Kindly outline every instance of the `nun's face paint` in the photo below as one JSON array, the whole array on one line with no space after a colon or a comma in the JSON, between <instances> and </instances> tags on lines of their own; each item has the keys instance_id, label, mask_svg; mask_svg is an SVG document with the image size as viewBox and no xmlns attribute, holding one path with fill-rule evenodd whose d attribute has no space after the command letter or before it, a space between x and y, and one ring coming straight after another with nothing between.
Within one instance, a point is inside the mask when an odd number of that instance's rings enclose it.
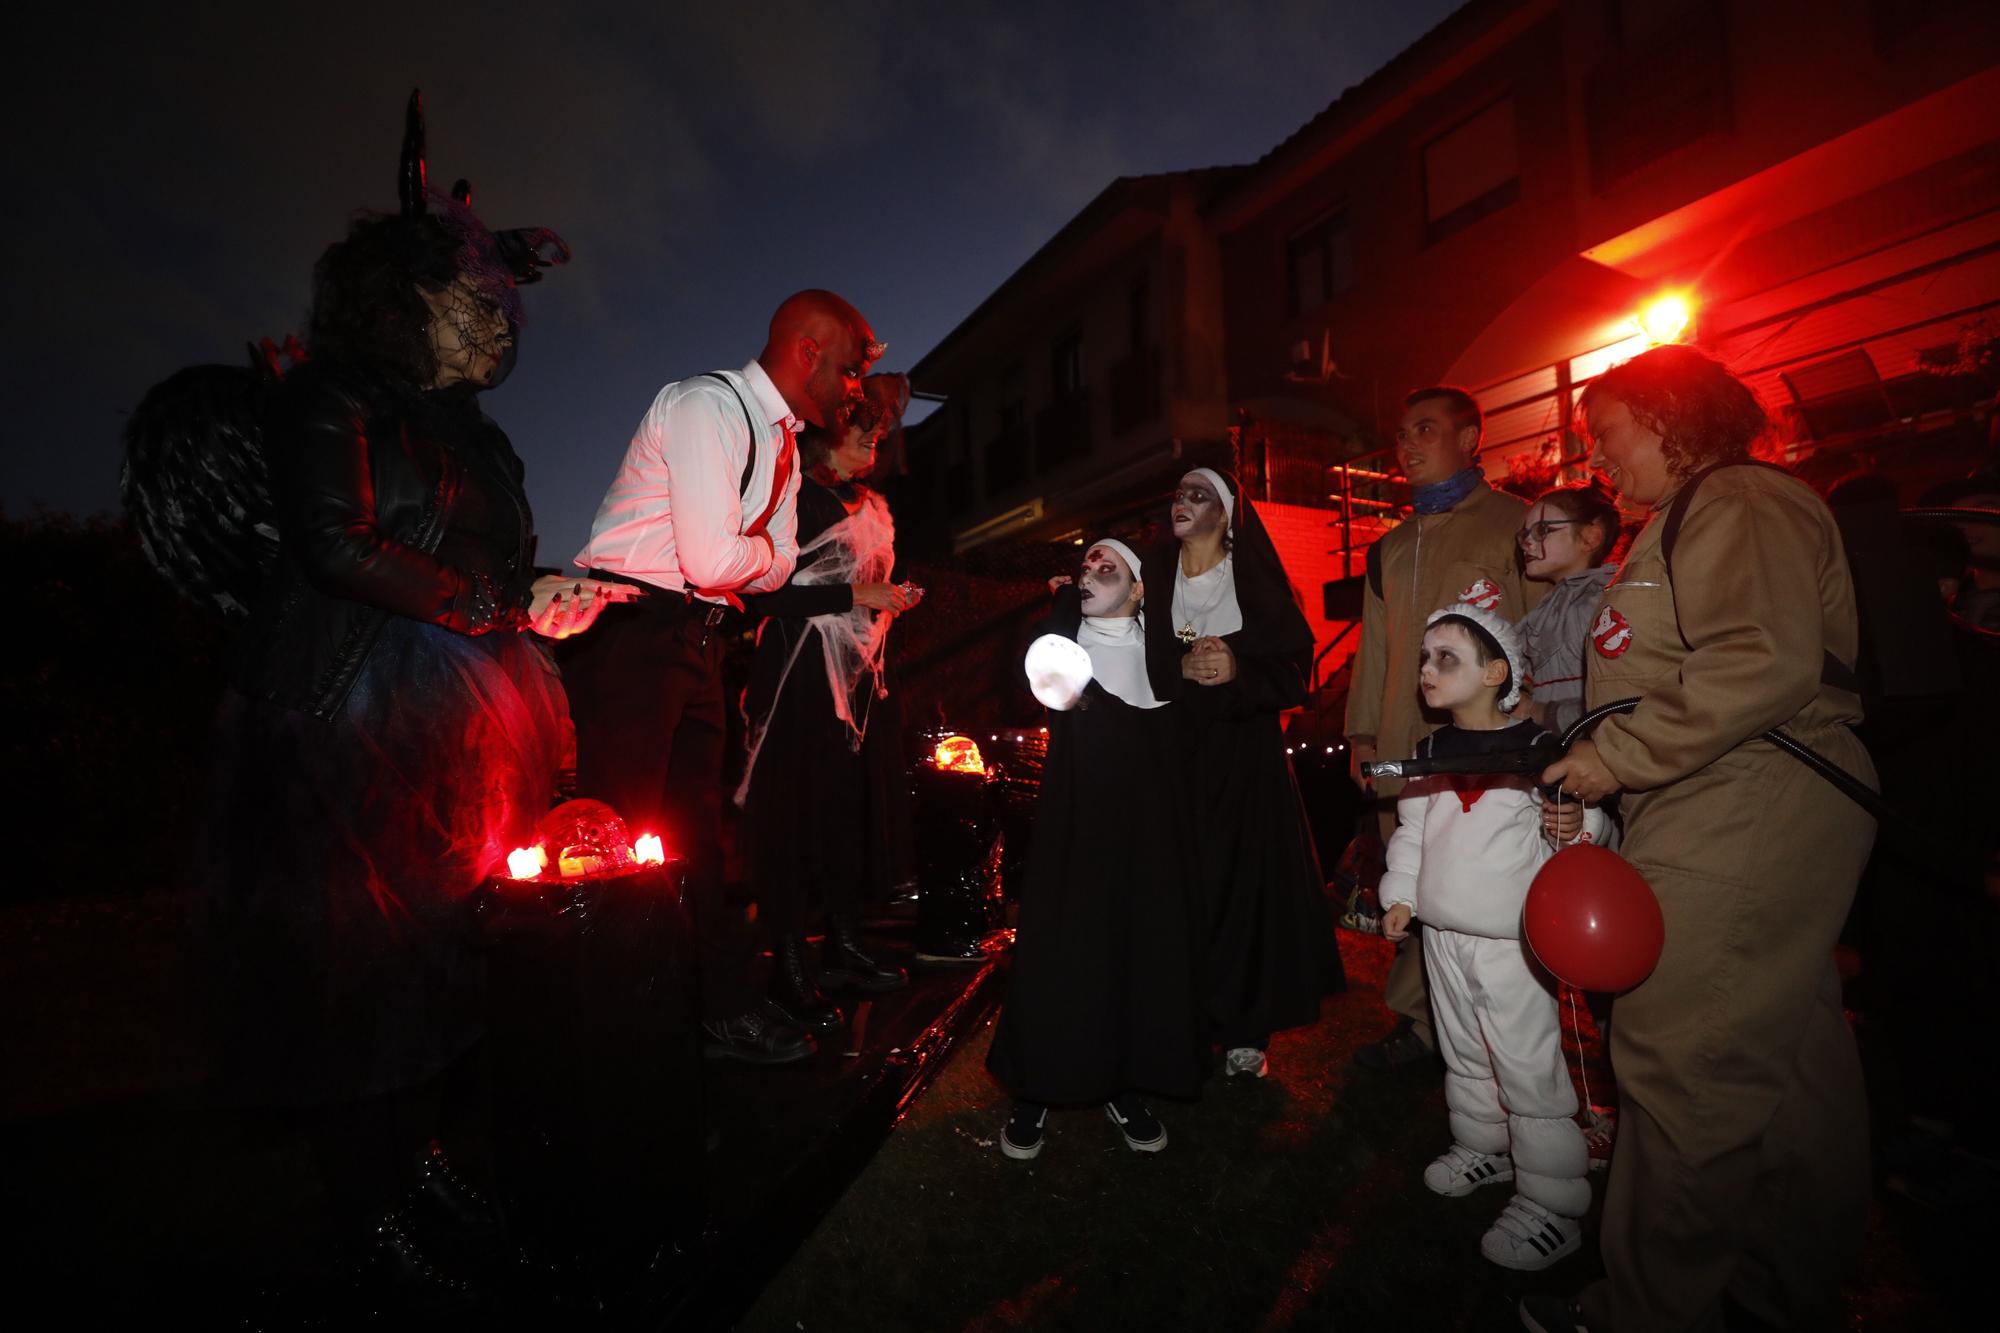
<instances>
[{"instance_id":1,"label":"nun's face paint","mask_svg":"<svg viewBox=\"0 0 2000 1333\"><path fill-rule=\"evenodd\" d=\"M1191 538L1221 531L1226 527L1227 517L1223 504L1213 485L1206 477L1192 473L1183 477L1179 488L1174 495L1171 510L1172 529L1176 538L1184 542Z\"/></svg>"},{"instance_id":2,"label":"nun's face paint","mask_svg":"<svg viewBox=\"0 0 2000 1333\"><path fill-rule=\"evenodd\" d=\"M1465 706L1493 688L1485 682L1485 670L1478 660L1478 650L1470 632L1462 624L1443 624L1427 629L1420 657L1419 684L1425 706L1447 712Z\"/></svg>"},{"instance_id":3,"label":"nun's face paint","mask_svg":"<svg viewBox=\"0 0 2000 1333\"><path fill-rule=\"evenodd\" d=\"M1134 594L1137 586L1123 558L1106 546L1093 546L1086 553L1077 581L1083 614L1096 617L1128 617L1137 615L1139 600Z\"/></svg>"}]
</instances>

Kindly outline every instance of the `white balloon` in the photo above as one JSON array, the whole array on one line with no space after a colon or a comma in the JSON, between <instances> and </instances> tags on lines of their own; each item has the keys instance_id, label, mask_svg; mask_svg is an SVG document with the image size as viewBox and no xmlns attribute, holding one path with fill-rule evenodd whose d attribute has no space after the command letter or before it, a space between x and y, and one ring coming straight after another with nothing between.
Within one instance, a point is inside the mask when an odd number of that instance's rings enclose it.
<instances>
[{"instance_id":1,"label":"white balloon","mask_svg":"<svg viewBox=\"0 0 2000 1333\"><path fill-rule=\"evenodd\" d=\"M1066 711L1074 707L1092 678L1092 669L1088 652L1074 640L1055 634L1047 634L1036 639L1028 648L1024 663L1032 694L1045 706L1058 711Z\"/></svg>"}]
</instances>

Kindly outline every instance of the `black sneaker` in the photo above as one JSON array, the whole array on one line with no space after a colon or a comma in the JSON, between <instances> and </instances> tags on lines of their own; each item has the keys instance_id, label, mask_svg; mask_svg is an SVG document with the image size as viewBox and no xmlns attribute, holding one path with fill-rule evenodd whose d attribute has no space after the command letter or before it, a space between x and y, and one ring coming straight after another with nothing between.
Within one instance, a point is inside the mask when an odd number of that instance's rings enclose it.
<instances>
[{"instance_id":1,"label":"black sneaker","mask_svg":"<svg viewBox=\"0 0 2000 1333\"><path fill-rule=\"evenodd\" d=\"M1016 1160L1033 1160L1042 1149L1047 1108L1033 1103L1016 1103L1008 1121L1000 1134L1000 1147L1006 1157Z\"/></svg>"},{"instance_id":2,"label":"black sneaker","mask_svg":"<svg viewBox=\"0 0 2000 1333\"><path fill-rule=\"evenodd\" d=\"M1518 1311L1523 1327L1533 1333L1589 1333L1582 1319L1580 1309L1575 1302L1550 1294L1531 1294L1523 1297L1519 1304Z\"/></svg>"},{"instance_id":3,"label":"black sneaker","mask_svg":"<svg viewBox=\"0 0 2000 1333\"><path fill-rule=\"evenodd\" d=\"M806 1059L816 1052L818 1046L810 1034L792 1024L784 1014L767 1004L725 1020L709 1020L702 1023L704 1036L703 1055L710 1059L733 1059L753 1064L768 1065L784 1064Z\"/></svg>"},{"instance_id":4,"label":"black sneaker","mask_svg":"<svg viewBox=\"0 0 2000 1333\"><path fill-rule=\"evenodd\" d=\"M1361 1047L1355 1053L1356 1062L1370 1069L1389 1070L1434 1066L1440 1063L1437 1053L1417 1036L1409 1020L1403 1019L1388 1036L1375 1043Z\"/></svg>"},{"instance_id":5,"label":"black sneaker","mask_svg":"<svg viewBox=\"0 0 2000 1333\"><path fill-rule=\"evenodd\" d=\"M1128 1147L1137 1152L1156 1153L1164 1150L1168 1140L1166 1128L1149 1109L1132 1097L1113 1099L1105 1104L1106 1116L1119 1128Z\"/></svg>"}]
</instances>

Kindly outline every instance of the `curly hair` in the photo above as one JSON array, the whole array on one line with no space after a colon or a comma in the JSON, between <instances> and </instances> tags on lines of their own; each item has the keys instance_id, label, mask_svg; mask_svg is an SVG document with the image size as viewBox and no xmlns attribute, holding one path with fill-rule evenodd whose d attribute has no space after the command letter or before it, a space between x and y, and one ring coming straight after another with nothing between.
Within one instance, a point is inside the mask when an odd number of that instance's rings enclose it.
<instances>
[{"instance_id":1,"label":"curly hair","mask_svg":"<svg viewBox=\"0 0 2000 1333\"><path fill-rule=\"evenodd\" d=\"M1691 346L1673 344L1653 348L1608 370L1585 388L1580 405L1586 410L1595 399L1608 398L1624 403L1639 424L1660 436L1669 474L1680 479L1713 465L1750 460L1753 445L1769 428L1769 418L1748 387L1715 360Z\"/></svg>"},{"instance_id":2,"label":"curly hair","mask_svg":"<svg viewBox=\"0 0 2000 1333\"><path fill-rule=\"evenodd\" d=\"M455 279L458 242L441 222L429 216L407 219L395 215L365 214L355 219L346 238L329 246L314 266L312 307L308 319L306 343L312 358L369 370L398 385L418 389L434 381L439 370L428 326L432 313L417 288L440 292Z\"/></svg>"},{"instance_id":3,"label":"curly hair","mask_svg":"<svg viewBox=\"0 0 2000 1333\"><path fill-rule=\"evenodd\" d=\"M315 264L306 344L312 357L368 370L396 385L420 389L435 381L439 369L429 328L433 313L418 291L442 292L463 275L483 298L498 306L511 324L519 324L522 314L516 287L492 233L464 204L433 192L427 196L427 212L414 217L364 212L355 218L345 239L330 245Z\"/></svg>"}]
</instances>

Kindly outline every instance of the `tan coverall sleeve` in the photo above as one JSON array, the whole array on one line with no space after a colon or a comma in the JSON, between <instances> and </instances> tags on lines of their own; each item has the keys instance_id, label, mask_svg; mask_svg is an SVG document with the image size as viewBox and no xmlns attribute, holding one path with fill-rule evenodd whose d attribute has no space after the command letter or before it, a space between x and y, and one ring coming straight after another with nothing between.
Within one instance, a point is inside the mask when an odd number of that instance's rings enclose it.
<instances>
[{"instance_id":1,"label":"tan coverall sleeve","mask_svg":"<svg viewBox=\"0 0 2000 1333\"><path fill-rule=\"evenodd\" d=\"M1671 583L1681 629L1691 647L1676 678L1648 691L1633 713L1604 720L1594 738L1609 770L1627 789L1648 790L1690 775L1747 740L1794 717L1818 692L1826 649L1819 570L1826 538L1823 527L1800 501L1767 490L1720 494L1688 512L1674 554Z\"/></svg>"},{"instance_id":2,"label":"tan coverall sleeve","mask_svg":"<svg viewBox=\"0 0 2000 1333\"><path fill-rule=\"evenodd\" d=\"M1382 597L1376 592L1372 583L1364 577L1361 634L1350 685L1345 722L1345 735L1376 739L1379 732L1387 653L1386 611Z\"/></svg>"}]
</instances>

